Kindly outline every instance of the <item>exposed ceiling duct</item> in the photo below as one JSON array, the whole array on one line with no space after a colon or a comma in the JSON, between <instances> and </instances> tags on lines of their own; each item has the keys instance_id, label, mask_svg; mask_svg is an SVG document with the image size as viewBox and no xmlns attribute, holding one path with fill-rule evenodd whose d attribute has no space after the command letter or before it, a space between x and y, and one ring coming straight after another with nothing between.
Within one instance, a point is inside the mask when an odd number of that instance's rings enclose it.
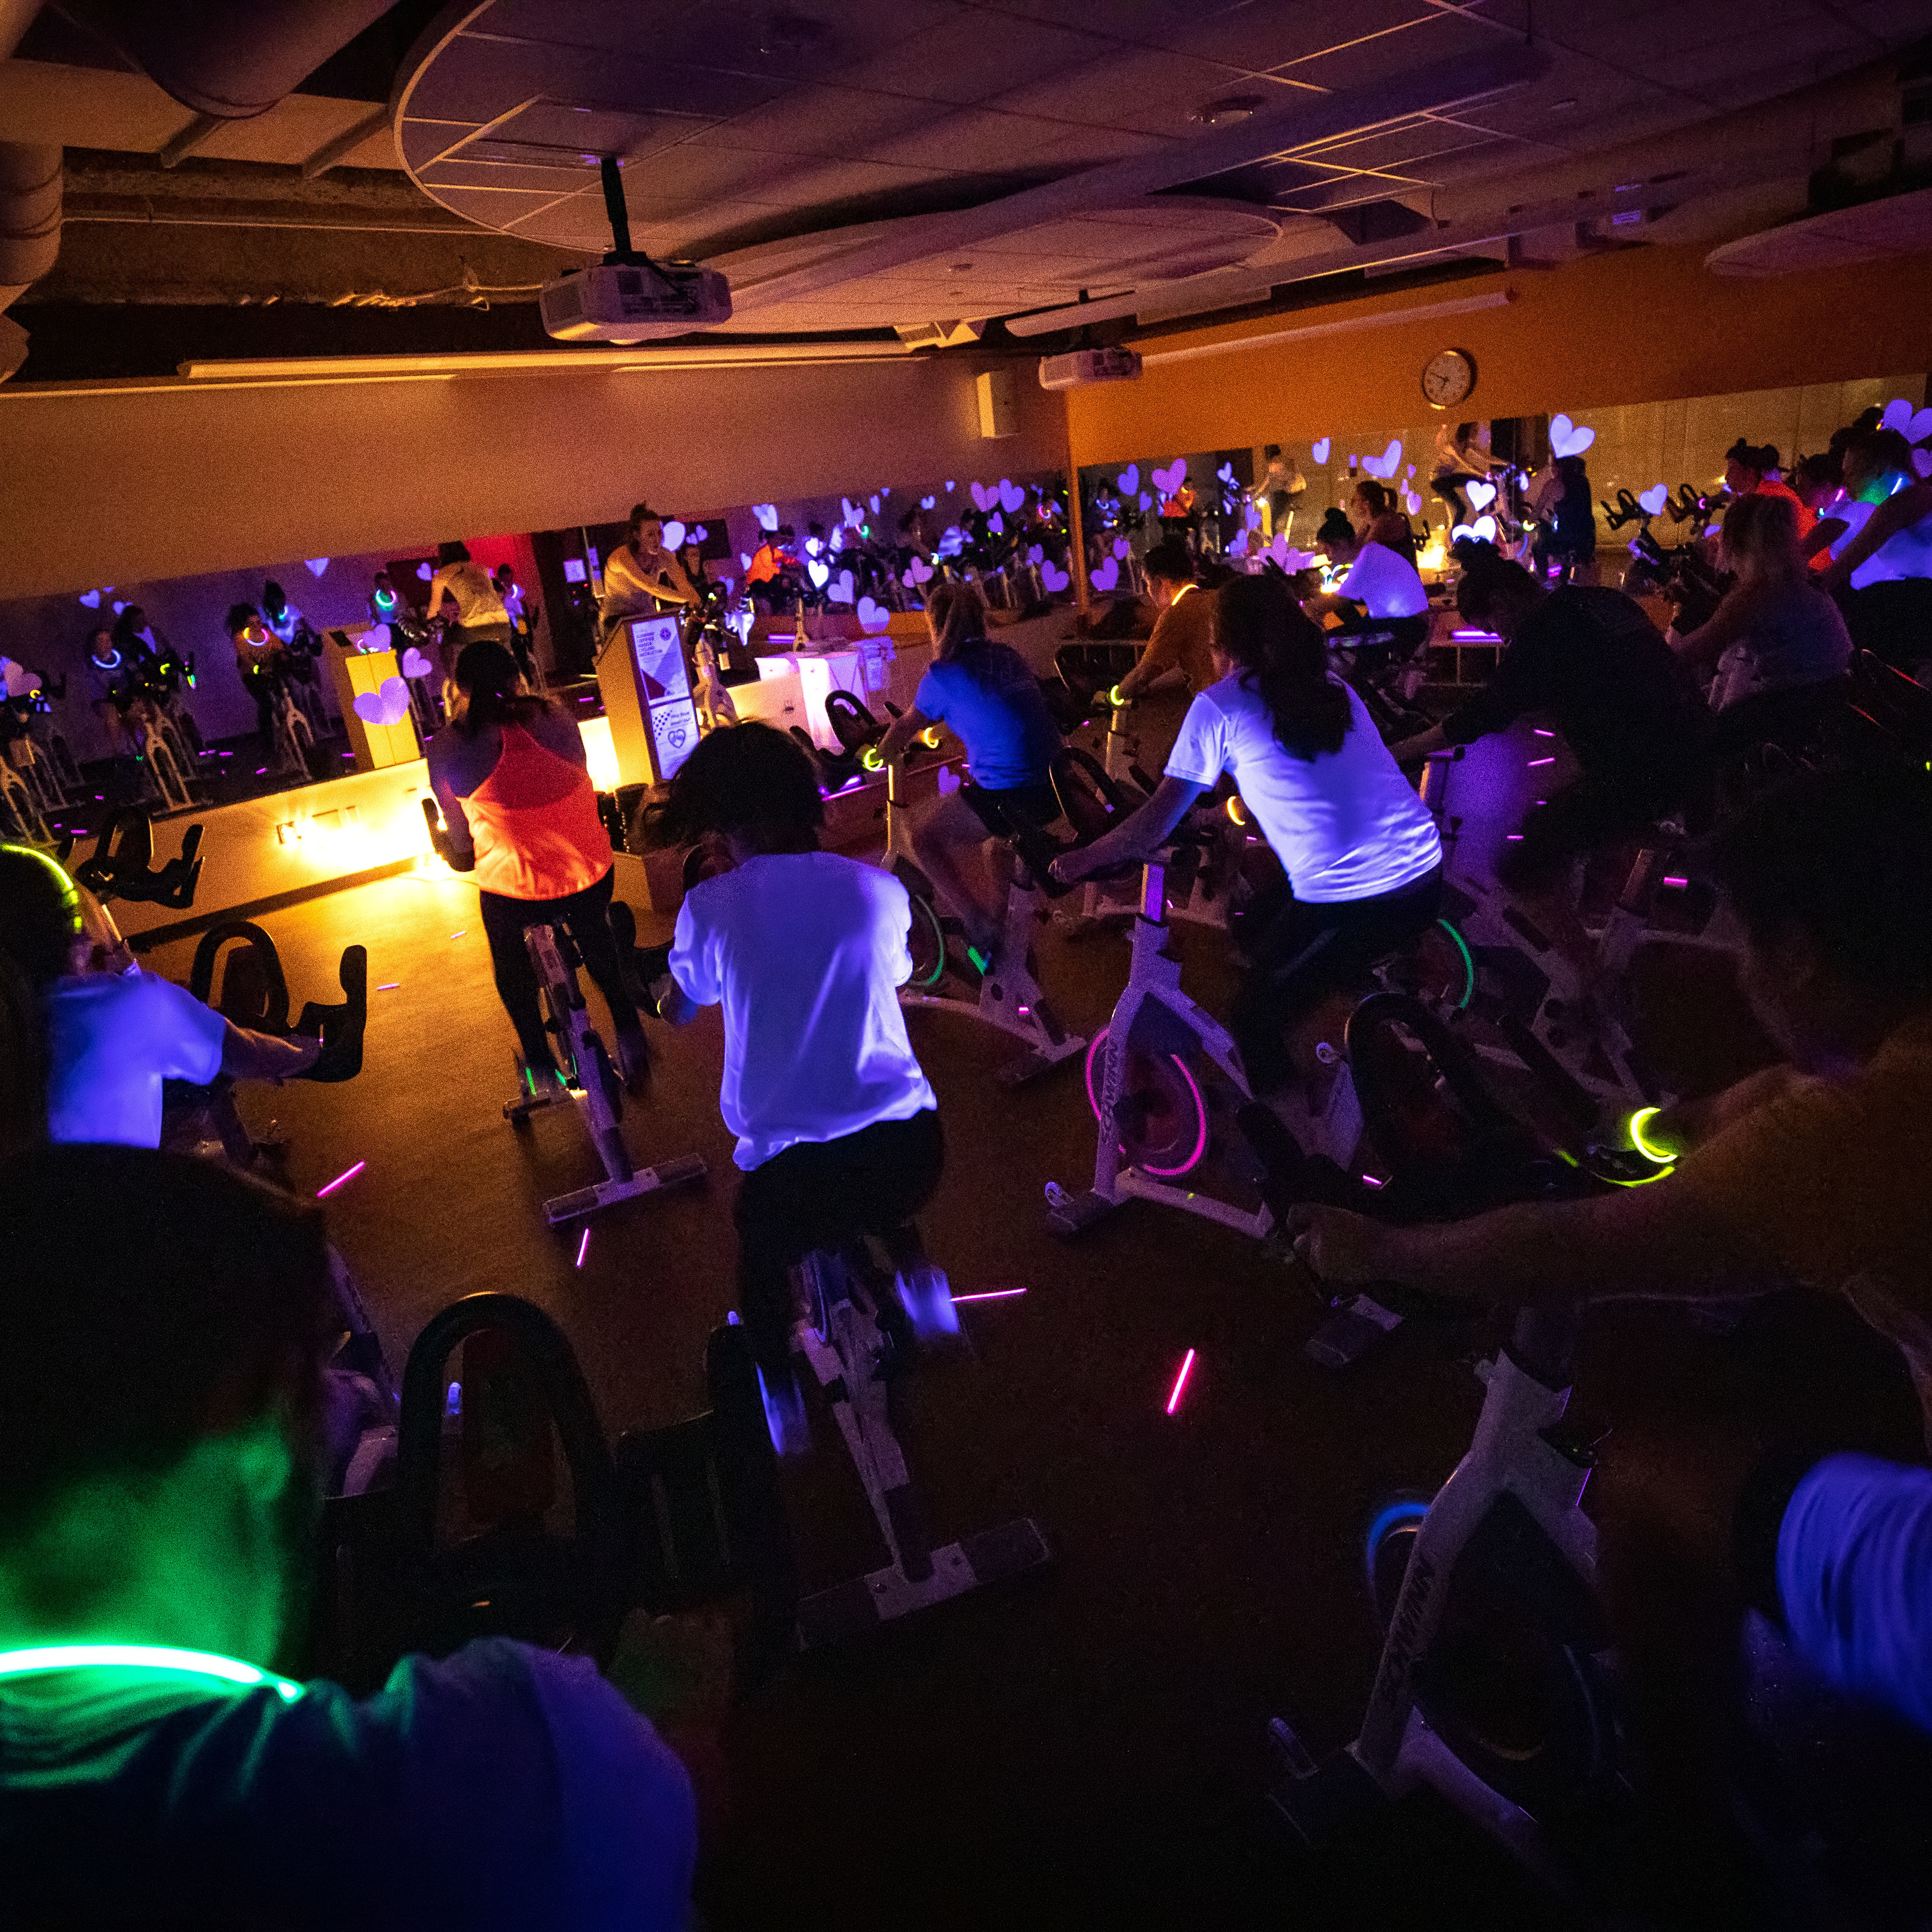
<instances>
[{"instance_id":1,"label":"exposed ceiling duct","mask_svg":"<svg viewBox=\"0 0 1932 1932\"><path fill-rule=\"evenodd\" d=\"M62 188L62 151L58 146L0 141L0 310L3 310L53 267L59 248ZM11 319L0 316L0 380L11 375L24 360L28 344L28 332Z\"/></svg>"},{"instance_id":2,"label":"exposed ceiling duct","mask_svg":"<svg viewBox=\"0 0 1932 1932\"><path fill-rule=\"evenodd\" d=\"M168 0L68 0L68 9L200 118L162 151L164 166L189 152L206 128L261 114L284 99L320 64L390 9L394 0L200 0L190 8ZM63 150L55 144L0 142L0 309L52 270L60 251ZM24 0L0 0L0 54L11 54L39 9ZM10 320L0 331L0 380L11 376L26 358L28 333Z\"/></svg>"},{"instance_id":3,"label":"exposed ceiling duct","mask_svg":"<svg viewBox=\"0 0 1932 1932\"><path fill-rule=\"evenodd\" d=\"M174 98L200 114L218 121L249 118L274 107L325 62L389 10L394 0L198 0L188 7L175 0L65 0L65 10L129 58Z\"/></svg>"}]
</instances>

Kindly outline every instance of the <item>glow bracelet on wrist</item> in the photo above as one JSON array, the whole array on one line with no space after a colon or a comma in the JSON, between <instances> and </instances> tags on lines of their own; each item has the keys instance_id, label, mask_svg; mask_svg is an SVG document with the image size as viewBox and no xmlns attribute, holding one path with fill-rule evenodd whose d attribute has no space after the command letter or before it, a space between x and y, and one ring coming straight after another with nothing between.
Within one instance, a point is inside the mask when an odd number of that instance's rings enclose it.
<instances>
[{"instance_id":1,"label":"glow bracelet on wrist","mask_svg":"<svg viewBox=\"0 0 1932 1932\"><path fill-rule=\"evenodd\" d=\"M1663 1149L1646 1138L1645 1130L1649 1123L1658 1116L1661 1110L1654 1106L1637 1109L1630 1117L1627 1129L1633 1148L1654 1165L1665 1168L1675 1166L1678 1156Z\"/></svg>"},{"instance_id":2,"label":"glow bracelet on wrist","mask_svg":"<svg viewBox=\"0 0 1932 1932\"><path fill-rule=\"evenodd\" d=\"M1118 708L1125 704L1128 701L1122 694L1118 684L1108 690L1106 694L1107 701L1111 706Z\"/></svg>"},{"instance_id":3,"label":"glow bracelet on wrist","mask_svg":"<svg viewBox=\"0 0 1932 1932\"><path fill-rule=\"evenodd\" d=\"M885 761L880 754L876 745L866 746L861 753L860 761L862 768L869 771L877 771L882 768Z\"/></svg>"}]
</instances>

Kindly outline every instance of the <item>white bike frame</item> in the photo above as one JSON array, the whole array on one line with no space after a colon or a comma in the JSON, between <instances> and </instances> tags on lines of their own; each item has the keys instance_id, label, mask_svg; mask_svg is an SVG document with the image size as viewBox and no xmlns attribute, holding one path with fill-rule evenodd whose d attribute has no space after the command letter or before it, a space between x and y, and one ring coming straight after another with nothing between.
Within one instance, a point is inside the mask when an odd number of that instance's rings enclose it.
<instances>
[{"instance_id":1,"label":"white bike frame","mask_svg":"<svg viewBox=\"0 0 1932 1932\"><path fill-rule=\"evenodd\" d=\"M1131 1198L1156 1202L1212 1220L1258 1239L1265 1238L1276 1225L1265 1204L1252 1213L1147 1173L1126 1162L1114 1120L1126 1079L1130 1042L1135 1022L1150 1004L1165 1008L1195 1036L1202 1051L1246 1100L1252 1097L1238 1051L1226 1029L1180 989L1180 962L1166 950L1166 864L1157 855L1142 868L1140 901L1134 918L1130 977L1111 1017L1104 1050L1093 1186L1080 1196L1048 1184L1049 1221L1061 1233L1077 1234Z\"/></svg>"},{"instance_id":2,"label":"white bike frame","mask_svg":"<svg viewBox=\"0 0 1932 1932\"><path fill-rule=\"evenodd\" d=\"M593 1025L574 969L567 964L554 928L547 923L526 927L524 938L544 997L550 1009L568 1088L554 1095L522 1096L504 1107L505 1118L518 1120L535 1108L578 1096L586 1103L590 1136L605 1169L605 1180L544 1202L545 1218L553 1226L673 1185L703 1178L707 1169L701 1156L688 1154L651 1167L637 1168L622 1138L618 1114L606 1089L604 1072L610 1062Z\"/></svg>"},{"instance_id":3,"label":"white bike frame","mask_svg":"<svg viewBox=\"0 0 1932 1932\"><path fill-rule=\"evenodd\" d=\"M1570 1387L1551 1385L1519 1360L1514 1342L1477 1370L1485 1384L1485 1396L1470 1447L1430 1504L1413 1542L1360 1732L1345 1754L1385 1798L1396 1798L1422 1785L1431 1787L1559 1893L1574 1897L1576 1878L1539 1821L1484 1780L1426 1720L1416 1702L1416 1675L1438 1636L1456 1566L1497 1502L1513 1497L1593 1597L1597 1588L1596 1528L1580 1508L1588 1468L1553 1444L1547 1434L1567 1412ZM1344 1814L1314 1795L1335 1773L1318 1768L1297 1746L1294 1771L1274 1788L1276 1806L1302 1829ZM1277 1721L1276 1737L1293 1734Z\"/></svg>"},{"instance_id":4,"label":"white bike frame","mask_svg":"<svg viewBox=\"0 0 1932 1932\"><path fill-rule=\"evenodd\" d=\"M803 1355L832 1410L891 1559L884 1568L804 1598L797 1610L800 1643L807 1648L861 1634L880 1624L1048 1562L1051 1552L1037 1526L1028 1517L934 1549L901 1444L891 1424L886 1384L879 1375L882 1340L872 1300L838 1256L820 1250L808 1256L802 1268L811 1315L794 1324L793 1351Z\"/></svg>"},{"instance_id":5,"label":"white bike frame","mask_svg":"<svg viewBox=\"0 0 1932 1932\"><path fill-rule=\"evenodd\" d=\"M970 1002L908 986L899 989L902 1006L946 1012L977 1020L1019 1041L1028 1048L1028 1054L998 1068L997 1076L1005 1085L1018 1084L1083 1052L1086 1036L1068 1031L1044 996L1028 964L1036 925L1046 902L1029 877L1023 884L1017 872L1006 893L1001 914L1002 944L994 970L982 976L977 998ZM907 818L908 809L903 759L893 759L886 767L886 844L881 864L892 872L901 860L916 869ZM952 913L939 898L934 884L935 910Z\"/></svg>"}]
</instances>

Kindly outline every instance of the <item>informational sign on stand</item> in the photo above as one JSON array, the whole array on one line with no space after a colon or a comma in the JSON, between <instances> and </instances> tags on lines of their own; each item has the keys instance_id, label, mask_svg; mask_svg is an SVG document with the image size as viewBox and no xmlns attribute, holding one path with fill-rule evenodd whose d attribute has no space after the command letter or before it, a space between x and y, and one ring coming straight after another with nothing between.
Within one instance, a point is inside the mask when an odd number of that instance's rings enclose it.
<instances>
[{"instance_id":1,"label":"informational sign on stand","mask_svg":"<svg viewBox=\"0 0 1932 1932\"><path fill-rule=\"evenodd\" d=\"M700 734L682 635L682 619L672 613L631 620L623 626L623 638L612 638L598 661L598 680L621 784L652 784L669 779L690 754Z\"/></svg>"}]
</instances>

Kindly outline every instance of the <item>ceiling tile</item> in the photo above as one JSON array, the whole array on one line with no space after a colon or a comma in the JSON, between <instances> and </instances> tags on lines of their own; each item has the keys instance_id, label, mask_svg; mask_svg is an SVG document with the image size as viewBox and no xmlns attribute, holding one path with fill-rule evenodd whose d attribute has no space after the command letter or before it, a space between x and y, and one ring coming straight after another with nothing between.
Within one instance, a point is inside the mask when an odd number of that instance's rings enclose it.
<instances>
[{"instance_id":1,"label":"ceiling tile","mask_svg":"<svg viewBox=\"0 0 1932 1932\"><path fill-rule=\"evenodd\" d=\"M762 74L788 83L827 76L959 14L959 0L830 0L795 7L775 5L769 0L499 0L487 13L466 24L466 32L498 34L585 47L631 50L643 58L745 75ZM771 22L788 14L824 28L818 35L769 38Z\"/></svg>"},{"instance_id":2,"label":"ceiling tile","mask_svg":"<svg viewBox=\"0 0 1932 1932\"><path fill-rule=\"evenodd\" d=\"M1316 0L1316 4L1218 4L1210 0L1192 16L1135 37L1171 51L1223 63L1257 74L1291 70L1291 64L1311 60L1348 46L1379 40L1390 62L1402 59L1396 42L1408 29L1437 18L1424 0Z\"/></svg>"},{"instance_id":3,"label":"ceiling tile","mask_svg":"<svg viewBox=\"0 0 1932 1932\"><path fill-rule=\"evenodd\" d=\"M1015 18L991 20L982 13L973 10L931 27L839 74L842 84L935 101L970 105L1094 59L1112 50L1111 43L1097 35ZM1096 8L1090 16L1096 25L1104 18L1103 10Z\"/></svg>"},{"instance_id":4,"label":"ceiling tile","mask_svg":"<svg viewBox=\"0 0 1932 1932\"><path fill-rule=\"evenodd\" d=\"M400 123L397 131L400 148L406 165L412 169L420 169L441 154L474 135L477 124L468 122L410 119Z\"/></svg>"},{"instance_id":5,"label":"ceiling tile","mask_svg":"<svg viewBox=\"0 0 1932 1932\"><path fill-rule=\"evenodd\" d=\"M1328 51L1276 67L1273 71L1282 78L1340 92L1375 86L1397 76L1468 55L1491 52L1506 38L1477 17L1466 18L1452 12L1438 10L1395 32L1365 37L1343 34Z\"/></svg>"},{"instance_id":6,"label":"ceiling tile","mask_svg":"<svg viewBox=\"0 0 1932 1932\"><path fill-rule=\"evenodd\" d=\"M986 104L1005 111L1177 137L1198 134L1202 125L1190 116L1198 105L1224 95L1242 79L1237 69L1144 50L1125 50L1051 80L1024 84L994 97Z\"/></svg>"},{"instance_id":7,"label":"ceiling tile","mask_svg":"<svg viewBox=\"0 0 1932 1932\"><path fill-rule=\"evenodd\" d=\"M988 172L1033 164L1041 149L1058 146L1066 131L1062 124L1023 115L968 108L927 112L923 124L913 132L868 147L868 154L904 165L939 169L948 166Z\"/></svg>"},{"instance_id":8,"label":"ceiling tile","mask_svg":"<svg viewBox=\"0 0 1932 1932\"><path fill-rule=\"evenodd\" d=\"M595 178L595 170L582 166L518 165L509 162L492 163L471 159L466 149L462 158L437 164L419 176L422 183L440 197L445 190L470 188L494 190L511 189L540 191L550 197L572 192L582 185L586 173Z\"/></svg>"},{"instance_id":9,"label":"ceiling tile","mask_svg":"<svg viewBox=\"0 0 1932 1932\"><path fill-rule=\"evenodd\" d=\"M931 104L907 98L866 93L843 88L814 85L798 88L785 97L711 127L696 136L699 145L788 155L856 158L867 153L873 144L915 133L931 122Z\"/></svg>"}]
</instances>

